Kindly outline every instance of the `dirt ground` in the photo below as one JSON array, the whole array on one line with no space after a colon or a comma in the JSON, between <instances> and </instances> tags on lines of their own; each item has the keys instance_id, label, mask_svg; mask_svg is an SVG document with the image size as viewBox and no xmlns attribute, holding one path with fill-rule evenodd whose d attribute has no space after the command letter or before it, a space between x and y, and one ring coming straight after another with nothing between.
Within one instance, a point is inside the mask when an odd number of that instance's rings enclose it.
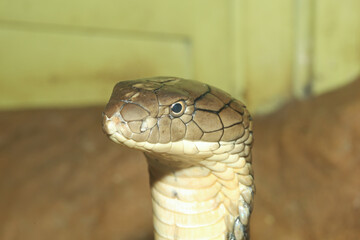
<instances>
[{"instance_id":1,"label":"dirt ground","mask_svg":"<svg viewBox=\"0 0 360 240\"><path fill-rule=\"evenodd\" d=\"M62 239L91 240L152 239L151 206L147 167L142 154L125 148L111 142L103 134L101 128L101 117L102 107L91 108L12 111L0 111L0 240L23 240ZM304 240L325 239L330 240L351 239L359 239L360 233L360 79L346 87L319 97L300 102L292 102L279 111L267 116L255 117L255 143L253 160L257 190L254 211L251 223L251 235L253 240L273 239L280 240Z\"/></svg>"}]
</instances>

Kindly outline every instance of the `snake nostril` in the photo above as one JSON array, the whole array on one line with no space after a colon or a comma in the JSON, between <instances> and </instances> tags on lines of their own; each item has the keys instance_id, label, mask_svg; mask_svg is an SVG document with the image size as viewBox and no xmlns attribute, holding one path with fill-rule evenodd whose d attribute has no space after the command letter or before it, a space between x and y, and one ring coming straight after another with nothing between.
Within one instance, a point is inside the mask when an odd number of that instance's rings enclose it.
<instances>
[{"instance_id":1,"label":"snake nostril","mask_svg":"<svg viewBox=\"0 0 360 240\"><path fill-rule=\"evenodd\" d=\"M117 115L116 114L110 117L110 118L104 113L103 112L102 127L103 131L107 134L110 135L115 134L113 133L117 132L117 126L121 121Z\"/></svg>"}]
</instances>

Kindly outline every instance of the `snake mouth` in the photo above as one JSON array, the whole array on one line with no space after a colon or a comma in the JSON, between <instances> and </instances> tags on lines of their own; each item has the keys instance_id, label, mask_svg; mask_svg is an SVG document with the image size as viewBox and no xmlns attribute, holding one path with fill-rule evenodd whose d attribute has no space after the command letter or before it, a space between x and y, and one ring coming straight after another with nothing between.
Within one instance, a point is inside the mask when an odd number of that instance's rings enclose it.
<instances>
[{"instance_id":1,"label":"snake mouth","mask_svg":"<svg viewBox=\"0 0 360 240\"><path fill-rule=\"evenodd\" d=\"M111 117L109 118L103 111L102 116L103 116L102 123L102 128L103 132L109 136L113 135L117 130L116 128L116 124L113 120L113 117Z\"/></svg>"},{"instance_id":2,"label":"snake mouth","mask_svg":"<svg viewBox=\"0 0 360 240\"><path fill-rule=\"evenodd\" d=\"M212 150L219 148L220 144L216 142L212 143L208 142L198 141L182 140L174 142L162 143L153 143L146 141L136 141L134 138L134 133L129 133L127 123L122 121L120 117L115 114L110 117L103 113L103 121L102 126L103 130L112 141L116 143L124 145L131 148L135 148L147 152L169 155L196 155L200 156L204 155L209 155ZM131 135L124 135L128 133Z\"/></svg>"},{"instance_id":3,"label":"snake mouth","mask_svg":"<svg viewBox=\"0 0 360 240\"><path fill-rule=\"evenodd\" d=\"M124 143L129 139L124 136L125 135L120 133L125 131L122 130L122 128L125 124L125 123L121 121L119 117L114 114L113 116L109 117L104 113L103 112L102 128L104 133L114 142L119 144L128 145Z\"/></svg>"},{"instance_id":4,"label":"snake mouth","mask_svg":"<svg viewBox=\"0 0 360 240\"><path fill-rule=\"evenodd\" d=\"M113 142L126 146L130 148L138 149L149 154L154 155L161 158L165 157L174 161L184 161L184 156L189 159L192 159L195 163L201 160L207 159L215 162L224 160L229 157L229 155L233 154L232 151L236 152L244 148L239 145L238 147L234 140L234 142L209 142L201 141L183 140L165 143L151 143L147 141L136 141L131 137L124 136L123 132L126 127L126 123L123 122L115 115L109 118L108 116L104 114L103 119L103 130Z\"/></svg>"},{"instance_id":5,"label":"snake mouth","mask_svg":"<svg viewBox=\"0 0 360 240\"><path fill-rule=\"evenodd\" d=\"M134 139L135 133L131 132L129 129L128 123L122 120L120 115L116 113L110 117L103 113L103 130L113 142L132 148L141 150L148 153L164 156L174 159L180 157L187 156L188 158L201 159L207 158L214 154L213 160L218 161L229 156L229 155L237 152L243 150L244 144L240 144L245 140L240 138L236 141L223 142L225 141L213 142L209 142L198 140L187 140L183 139L178 141L172 141L165 143L161 143L157 142L153 143L145 140ZM248 134L244 134L246 139Z\"/></svg>"},{"instance_id":6,"label":"snake mouth","mask_svg":"<svg viewBox=\"0 0 360 240\"><path fill-rule=\"evenodd\" d=\"M110 140L118 144L119 144L130 147L134 147L134 143L132 144L127 144L130 140L126 138L121 134L118 131L118 127L116 123L116 122L113 121L113 119L108 117L104 114L103 118L103 122L102 126L103 132L107 135Z\"/></svg>"}]
</instances>

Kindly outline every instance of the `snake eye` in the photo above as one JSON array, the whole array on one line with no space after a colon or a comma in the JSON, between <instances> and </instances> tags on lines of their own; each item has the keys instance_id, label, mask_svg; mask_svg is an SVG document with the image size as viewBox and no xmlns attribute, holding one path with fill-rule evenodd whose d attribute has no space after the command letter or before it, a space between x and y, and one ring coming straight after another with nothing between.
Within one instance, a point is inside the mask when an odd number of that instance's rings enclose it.
<instances>
[{"instance_id":1,"label":"snake eye","mask_svg":"<svg viewBox=\"0 0 360 240\"><path fill-rule=\"evenodd\" d=\"M184 112L186 107L184 101L179 101L171 105L170 110L171 110L171 114L173 117L177 117L181 116Z\"/></svg>"}]
</instances>

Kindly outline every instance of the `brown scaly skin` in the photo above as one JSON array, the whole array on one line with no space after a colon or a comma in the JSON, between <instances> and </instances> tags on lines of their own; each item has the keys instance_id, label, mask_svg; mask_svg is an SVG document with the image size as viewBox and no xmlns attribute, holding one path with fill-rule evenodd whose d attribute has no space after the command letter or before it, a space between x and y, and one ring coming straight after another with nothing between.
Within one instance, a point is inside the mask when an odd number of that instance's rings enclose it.
<instances>
[{"instance_id":1,"label":"brown scaly skin","mask_svg":"<svg viewBox=\"0 0 360 240\"><path fill-rule=\"evenodd\" d=\"M252 208L254 190L253 174L251 164L252 127L251 118L244 104L218 89L199 82L171 77L159 77L153 78L119 82L115 87L111 97L104 112L103 129L113 141L144 152L149 164L150 179L153 202L155 239L248 239L249 220Z\"/></svg>"}]
</instances>

